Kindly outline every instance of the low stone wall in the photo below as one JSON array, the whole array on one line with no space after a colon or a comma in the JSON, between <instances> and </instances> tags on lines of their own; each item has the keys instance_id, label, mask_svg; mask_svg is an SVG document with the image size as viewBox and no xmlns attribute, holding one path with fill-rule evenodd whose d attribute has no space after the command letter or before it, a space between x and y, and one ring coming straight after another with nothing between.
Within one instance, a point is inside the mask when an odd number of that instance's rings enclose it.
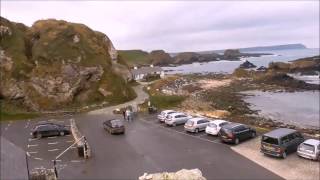
<instances>
[{"instance_id":1,"label":"low stone wall","mask_svg":"<svg viewBox=\"0 0 320 180\"><path fill-rule=\"evenodd\" d=\"M83 139L81 139L83 136L76 125L76 124L74 119L70 119L70 126L72 134L74 138L75 142L79 142L77 143L77 147L84 147L86 145L87 148L86 149L84 152L84 157L87 158L91 157L91 149L88 143L85 138Z\"/></svg>"},{"instance_id":2,"label":"low stone wall","mask_svg":"<svg viewBox=\"0 0 320 180\"><path fill-rule=\"evenodd\" d=\"M139 177L139 180L206 180L206 178L202 176L202 174L200 170L198 169L192 169L190 170L184 169L181 170L176 172L170 172L172 173L167 172L151 174L144 173L144 175Z\"/></svg>"}]
</instances>

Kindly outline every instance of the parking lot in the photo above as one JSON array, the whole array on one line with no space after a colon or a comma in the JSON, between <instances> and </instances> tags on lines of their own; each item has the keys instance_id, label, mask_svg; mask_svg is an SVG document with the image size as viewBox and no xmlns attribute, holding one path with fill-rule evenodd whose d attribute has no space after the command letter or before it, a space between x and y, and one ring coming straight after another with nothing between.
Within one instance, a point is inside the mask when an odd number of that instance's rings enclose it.
<instances>
[{"instance_id":1,"label":"parking lot","mask_svg":"<svg viewBox=\"0 0 320 180\"><path fill-rule=\"evenodd\" d=\"M69 118L66 117L64 118L55 119L51 118L47 118L36 120L14 121L7 121L1 123L1 135L25 151L26 151L29 170L35 169L48 168L53 168L53 161L57 155L58 155L75 142L72 135L58 136L44 138L38 139L39 138L34 138L30 135L32 128L34 128L36 124L46 122L50 122L54 123L61 124L68 126L70 125ZM66 167L70 164L77 163L81 163L85 161L78 157L77 152L77 148L73 147L59 158L56 162L57 162L57 166L56 166L59 171Z\"/></svg>"},{"instance_id":2,"label":"parking lot","mask_svg":"<svg viewBox=\"0 0 320 180\"><path fill-rule=\"evenodd\" d=\"M75 119L79 129L86 137L92 149L92 156L88 161L78 157L77 153L77 149L73 148L62 156L57 162L58 174L60 178L67 179L136 179L146 172L150 173L168 171L170 172L179 170L184 168L188 169L199 168L207 179L282 179L280 177L261 166L233 151L228 144L221 143L218 137L205 135L205 132L196 133L186 133L183 126L169 127L162 123L158 122L155 115L140 114L133 122L125 122L126 132L124 135L111 135L104 130L102 124L106 119L115 118L122 118L121 115L79 115L71 117L65 117L57 119L40 119L46 121L68 125L71 118ZM24 120L26 121L1 122L2 137L3 136L29 153L28 159L29 169L40 168L45 167L52 168L53 164L52 160L65 149L73 143L73 138L71 135L37 139L30 137L30 130L41 120Z\"/></svg>"}]
</instances>

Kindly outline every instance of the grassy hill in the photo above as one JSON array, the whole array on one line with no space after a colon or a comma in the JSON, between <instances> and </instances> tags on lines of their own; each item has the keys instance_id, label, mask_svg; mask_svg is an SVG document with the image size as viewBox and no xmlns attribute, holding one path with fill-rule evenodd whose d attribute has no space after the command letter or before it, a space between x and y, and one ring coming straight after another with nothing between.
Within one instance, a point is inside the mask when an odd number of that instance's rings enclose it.
<instances>
[{"instance_id":1,"label":"grassy hill","mask_svg":"<svg viewBox=\"0 0 320 180\"><path fill-rule=\"evenodd\" d=\"M111 57L116 53L110 40L105 34L92 30L88 27L82 24L72 23L60 20L49 19L35 22L32 27L28 27L20 23L11 22L1 17L1 24L0 35L1 41L0 48L1 74L0 99L3 106L2 109L8 114L17 109L35 112L40 111L52 111L64 109L75 109L84 106L105 102L105 104L118 104L133 99L136 95L127 82L123 72L129 70Z\"/></svg>"},{"instance_id":2,"label":"grassy hill","mask_svg":"<svg viewBox=\"0 0 320 180\"><path fill-rule=\"evenodd\" d=\"M149 53L141 50L119 50L118 53L121 58L126 62L129 67L139 66L144 65L148 65L152 63L152 62L149 56Z\"/></svg>"}]
</instances>

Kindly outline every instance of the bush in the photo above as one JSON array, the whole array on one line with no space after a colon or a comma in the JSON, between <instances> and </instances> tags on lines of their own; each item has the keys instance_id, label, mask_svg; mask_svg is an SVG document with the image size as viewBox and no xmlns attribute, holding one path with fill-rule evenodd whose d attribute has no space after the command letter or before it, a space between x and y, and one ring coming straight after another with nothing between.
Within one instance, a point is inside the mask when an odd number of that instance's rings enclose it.
<instances>
[{"instance_id":1,"label":"bush","mask_svg":"<svg viewBox=\"0 0 320 180\"><path fill-rule=\"evenodd\" d=\"M153 95L155 96L150 96L150 100L152 105L153 105L159 109L163 109L168 108L175 107L182 103L185 99L186 97L184 96L170 95Z\"/></svg>"}]
</instances>

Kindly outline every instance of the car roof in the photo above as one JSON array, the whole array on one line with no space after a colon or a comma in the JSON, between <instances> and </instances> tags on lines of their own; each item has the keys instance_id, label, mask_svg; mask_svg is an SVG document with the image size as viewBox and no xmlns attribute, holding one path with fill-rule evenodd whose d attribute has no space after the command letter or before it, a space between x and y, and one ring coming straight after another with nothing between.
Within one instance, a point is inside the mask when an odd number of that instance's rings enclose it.
<instances>
[{"instance_id":1,"label":"car roof","mask_svg":"<svg viewBox=\"0 0 320 180\"><path fill-rule=\"evenodd\" d=\"M283 128L280 128L276 129L265 134L263 135L266 136L276 138L282 137L292 133L297 132L297 131L293 129Z\"/></svg>"},{"instance_id":2,"label":"car roof","mask_svg":"<svg viewBox=\"0 0 320 180\"><path fill-rule=\"evenodd\" d=\"M244 124L236 123L232 123L228 124L222 127L228 129L232 129L238 126L242 125Z\"/></svg>"},{"instance_id":3,"label":"car roof","mask_svg":"<svg viewBox=\"0 0 320 180\"><path fill-rule=\"evenodd\" d=\"M175 112L174 110L163 110L165 111L161 111L164 113Z\"/></svg>"},{"instance_id":4,"label":"car roof","mask_svg":"<svg viewBox=\"0 0 320 180\"><path fill-rule=\"evenodd\" d=\"M219 120L214 120L209 123L220 124L225 122L229 122L225 120L217 119Z\"/></svg>"},{"instance_id":5,"label":"car roof","mask_svg":"<svg viewBox=\"0 0 320 180\"><path fill-rule=\"evenodd\" d=\"M170 116L181 115L187 115L181 112L177 112L175 113L170 114Z\"/></svg>"},{"instance_id":6,"label":"car roof","mask_svg":"<svg viewBox=\"0 0 320 180\"><path fill-rule=\"evenodd\" d=\"M307 144L308 144L316 146L320 144L320 141L315 139L309 139L307 140L302 143Z\"/></svg>"},{"instance_id":7,"label":"car roof","mask_svg":"<svg viewBox=\"0 0 320 180\"><path fill-rule=\"evenodd\" d=\"M119 119L110 119L108 120L107 120L104 122L111 121L109 122L114 121L122 121Z\"/></svg>"},{"instance_id":8,"label":"car roof","mask_svg":"<svg viewBox=\"0 0 320 180\"><path fill-rule=\"evenodd\" d=\"M189 119L191 121L195 121L204 120L208 120L206 118L202 117L197 117Z\"/></svg>"}]
</instances>

